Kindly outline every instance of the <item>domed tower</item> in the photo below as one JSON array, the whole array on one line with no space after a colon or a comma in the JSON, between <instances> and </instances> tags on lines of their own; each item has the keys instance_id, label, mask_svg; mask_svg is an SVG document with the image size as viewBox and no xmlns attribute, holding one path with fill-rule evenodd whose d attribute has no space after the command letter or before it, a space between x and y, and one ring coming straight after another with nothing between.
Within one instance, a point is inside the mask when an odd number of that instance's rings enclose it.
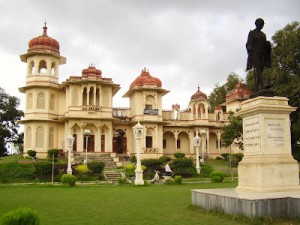
<instances>
[{"instance_id":1,"label":"domed tower","mask_svg":"<svg viewBox=\"0 0 300 225\"><path fill-rule=\"evenodd\" d=\"M66 58L62 57L60 54L58 41L48 36L46 23L44 24L42 35L34 38L29 41L27 53L20 56L21 61L27 63L26 86L19 88L20 92L25 93L26 102L25 107L25 116L20 122L24 124L24 153L26 154L27 150L32 149L37 150L38 157L45 158L47 157L47 150L51 148L63 148L62 142L58 140L60 130L63 130L63 125L58 122L58 117L64 113L65 95L59 84L59 65L66 63Z\"/></svg>"},{"instance_id":2,"label":"domed tower","mask_svg":"<svg viewBox=\"0 0 300 225\"><path fill-rule=\"evenodd\" d=\"M58 87L59 65L66 64L66 58L61 56L60 53L59 45L58 41L48 36L46 23L45 22L42 35L34 38L29 41L28 46L29 47L27 53L20 56L21 61L27 63L27 69L26 86L33 84L38 85L44 85Z\"/></svg>"},{"instance_id":3,"label":"domed tower","mask_svg":"<svg viewBox=\"0 0 300 225\"><path fill-rule=\"evenodd\" d=\"M192 118L195 119L208 119L208 115L209 103L206 94L200 91L200 88L198 84L198 88L197 90L191 97L191 99L189 105L189 109L191 110Z\"/></svg>"}]
</instances>

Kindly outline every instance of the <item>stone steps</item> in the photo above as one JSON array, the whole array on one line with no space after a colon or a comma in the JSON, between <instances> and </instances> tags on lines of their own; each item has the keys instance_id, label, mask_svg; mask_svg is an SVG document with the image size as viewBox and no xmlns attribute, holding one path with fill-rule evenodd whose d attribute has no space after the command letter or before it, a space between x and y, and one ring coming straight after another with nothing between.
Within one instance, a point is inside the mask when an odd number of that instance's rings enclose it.
<instances>
[{"instance_id":1,"label":"stone steps","mask_svg":"<svg viewBox=\"0 0 300 225\"><path fill-rule=\"evenodd\" d=\"M87 156L88 162L104 162L105 164L105 168L112 169L112 168L116 168L117 166L112 157L110 153L88 153ZM85 160L86 156L86 154L84 153L74 153L74 159L76 163L82 162Z\"/></svg>"},{"instance_id":2,"label":"stone steps","mask_svg":"<svg viewBox=\"0 0 300 225\"><path fill-rule=\"evenodd\" d=\"M118 179L121 178L121 174L119 172L111 171L104 171L104 175L105 177L108 181L112 181L114 183L118 183Z\"/></svg>"}]
</instances>

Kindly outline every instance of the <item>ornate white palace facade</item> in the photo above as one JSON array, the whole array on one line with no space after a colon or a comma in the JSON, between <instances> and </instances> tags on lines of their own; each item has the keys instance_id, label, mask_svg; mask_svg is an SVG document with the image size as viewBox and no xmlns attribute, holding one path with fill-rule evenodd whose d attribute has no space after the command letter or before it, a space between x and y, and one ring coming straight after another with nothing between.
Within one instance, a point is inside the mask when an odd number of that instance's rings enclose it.
<instances>
[{"instance_id":1,"label":"ornate white palace facade","mask_svg":"<svg viewBox=\"0 0 300 225\"><path fill-rule=\"evenodd\" d=\"M43 158L47 157L47 149L55 148L67 150L66 137L70 135L74 137L73 153L79 155L84 153L93 154L111 153L114 157L121 155L134 155L136 150L132 127L139 121L145 128L144 132L145 137L141 142L141 158L157 158L163 155L172 155L177 152L185 153L189 157L195 157L195 149L192 141L197 132L202 139L200 150L213 159L223 153L228 152L234 149L222 147L221 140L222 128L227 121L228 115L221 107L217 107L210 114L210 104L206 95L198 89L191 97L186 110L181 110L180 105L174 104L170 110L162 110L162 97L170 91L164 89L160 79L153 76L144 68L141 73L131 84L124 97L129 98L130 102L130 108L114 108L111 100L121 87L111 79L102 77L102 72L91 64L87 69L83 69L81 76L71 76L65 81L59 84L59 67L66 63L66 58L60 55L59 44L56 40L47 35L47 28L45 23L42 35L30 40L27 53L20 56L22 62L27 63L27 74L25 86L18 89L26 95L25 117L20 121L24 126L24 154L30 149L36 150L38 157ZM234 90L227 94L226 108L235 111L239 106L241 101L248 97L249 93L241 83Z\"/></svg>"}]
</instances>

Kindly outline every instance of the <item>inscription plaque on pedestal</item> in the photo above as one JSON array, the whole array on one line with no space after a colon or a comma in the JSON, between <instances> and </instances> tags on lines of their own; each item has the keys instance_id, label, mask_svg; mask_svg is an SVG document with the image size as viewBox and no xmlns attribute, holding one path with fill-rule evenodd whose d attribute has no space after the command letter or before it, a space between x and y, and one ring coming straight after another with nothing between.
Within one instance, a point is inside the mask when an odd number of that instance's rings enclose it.
<instances>
[{"instance_id":1,"label":"inscription plaque on pedestal","mask_svg":"<svg viewBox=\"0 0 300 225\"><path fill-rule=\"evenodd\" d=\"M245 152L255 152L260 151L260 129L259 125L260 125L259 117L257 116L253 117L251 117L243 119L243 125L244 135L243 139Z\"/></svg>"},{"instance_id":2,"label":"inscription plaque on pedestal","mask_svg":"<svg viewBox=\"0 0 300 225\"><path fill-rule=\"evenodd\" d=\"M276 119L266 119L265 121L266 139L266 147L269 149L276 149L280 148L284 146L284 120Z\"/></svg>"}]
</instances>

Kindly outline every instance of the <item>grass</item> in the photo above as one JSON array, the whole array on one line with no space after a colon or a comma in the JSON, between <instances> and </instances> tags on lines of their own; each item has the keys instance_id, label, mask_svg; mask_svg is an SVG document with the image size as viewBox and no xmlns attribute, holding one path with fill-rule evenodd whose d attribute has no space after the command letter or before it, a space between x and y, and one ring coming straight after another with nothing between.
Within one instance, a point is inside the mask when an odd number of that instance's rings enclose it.
<instances>
[{"instance_id":1,"label":"grass","mask_svg":"<svg viewBox=\"0 0 300 225\"><path fill-rule=\"evenodd\" d=\"M202 188L232 188L236 186L237 182L232 182L193 184L171 185L159 185L137 186L128 185L122 186L105 185L99 186L82 186L72 187L40 185L25 185L21 186L9 185L0 185L0 192L1 199L0 204L0 217L6 212L22 207L29 207L36 211L40 217L43 225L53 224L66 225L91 225L95 224L100 225L104 224L107 225L113 224L132 225L138 224L149 225L176 225L199 225L203 224L208 225L222 224L227 225L258 224L294 225L299 224L296 220L277 220L267 224L268 220L262 220L262 223L258 223L258 220L250 220L244 217L232 216L216 213L210 213L197 207L191 206L191 190Z\"/></svg>"}]
</instances>

